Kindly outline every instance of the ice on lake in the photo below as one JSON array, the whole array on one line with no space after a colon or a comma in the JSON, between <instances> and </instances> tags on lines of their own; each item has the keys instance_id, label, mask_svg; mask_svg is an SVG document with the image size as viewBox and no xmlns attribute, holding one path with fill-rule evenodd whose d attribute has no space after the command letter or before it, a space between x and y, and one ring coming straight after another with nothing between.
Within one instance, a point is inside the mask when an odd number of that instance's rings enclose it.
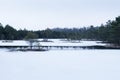
<instances>
[{"instance_id":1,"label":"ice on lake","mask_svg":"<svg viewBox=\"0 0 120 80\"><path fill-rule=\"evenodd\" d=\"M42 52L7 52L9 51L5 49L1 49L3 50L0 50L0 80L120 80L120 50L53 50Z\"/></svg>"}]
</instances>

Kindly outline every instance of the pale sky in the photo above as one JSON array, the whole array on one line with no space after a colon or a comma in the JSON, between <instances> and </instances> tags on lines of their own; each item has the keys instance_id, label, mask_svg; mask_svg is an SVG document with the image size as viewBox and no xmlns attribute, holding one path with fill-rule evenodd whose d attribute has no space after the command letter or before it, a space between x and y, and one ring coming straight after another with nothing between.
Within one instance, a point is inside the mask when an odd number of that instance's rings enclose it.
<instances>
[{"instance_id":1,"label":"pale sky","mask_svg":"<svg viewBox=\"0 0 120 80\"><path fill-rule=\"evenodd\" d=\"M25 28L29 30L42 30L42 29L58 27L63 28L71 28L75 27L79 28L85 26L93 25L95 26L103 24L101 23L105 24L108 20L113 20L116 18L114 17L120 16L120 0L0 0L0 23L2 23L4 25L8 24L12 26L17 29L23 29Z\"/></svg>"}]
</instances>

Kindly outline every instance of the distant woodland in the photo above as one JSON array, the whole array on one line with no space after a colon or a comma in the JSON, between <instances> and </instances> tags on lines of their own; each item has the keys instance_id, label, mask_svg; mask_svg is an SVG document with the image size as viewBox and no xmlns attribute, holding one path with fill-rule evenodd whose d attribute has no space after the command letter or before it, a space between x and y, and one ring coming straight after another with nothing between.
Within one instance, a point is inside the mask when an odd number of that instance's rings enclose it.
<instances>
[{"instance_id":1,"label":"distant woodland","mask_svg":"<svg viewBox=\"0 0 120 80\"><path fill-rule=\"evenodd\" d=\"M101 24L101 26L92 26L92 25L88 27L80 28L71 28L73 29L65 28L59 28L49 29L49 28L45 30L31 31L26 30L26 29L23 30L19 29L21 30L16 30L16 29L9 25L3 26L0 22L0 40L22 40L28 38L30 36L34 38L46 38L44 39L51 38L67 38L69 40L79 40L83 39L96 40L100 40L104 42L112 43L116 45L120 45L120 16L118 17L116 17L115 20L111 21L110 19L108 22L107 21L105 25Z\"/></svg>"}]
</instances>

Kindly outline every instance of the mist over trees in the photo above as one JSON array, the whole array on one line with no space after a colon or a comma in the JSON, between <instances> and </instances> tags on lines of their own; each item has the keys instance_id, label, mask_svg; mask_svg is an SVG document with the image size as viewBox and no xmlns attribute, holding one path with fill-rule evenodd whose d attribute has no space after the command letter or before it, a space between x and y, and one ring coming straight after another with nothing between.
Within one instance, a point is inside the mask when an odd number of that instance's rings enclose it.
<instances>
[{"instance_id":1,"label":"mist over trees","mask_svg":"<svg viewBox=\"0 0 120 80\"><path fill-rule=\"evenodd\" d=\"M110 19L105 25L101 24L101 26L97 26L97 28L95 25L95 27L91 25L90 27L78 28L71 28L73 29L65 28L59 28L49 29L49 28L45 30L32 31L24 30L26 29L22 30L17 30L12 27L13 26L8 25L4 26L0 23L0 40L21 40L31 36L36 35L38 39L39 38L67 38L69 40L79 40L83 39L96 40L100 40L106 42L112 43L116 45L120 45L120 16L119 16L114 19L116 20L111 21ZM35 33L31 35L30 33Z\"/></svg>"}]
</instances>

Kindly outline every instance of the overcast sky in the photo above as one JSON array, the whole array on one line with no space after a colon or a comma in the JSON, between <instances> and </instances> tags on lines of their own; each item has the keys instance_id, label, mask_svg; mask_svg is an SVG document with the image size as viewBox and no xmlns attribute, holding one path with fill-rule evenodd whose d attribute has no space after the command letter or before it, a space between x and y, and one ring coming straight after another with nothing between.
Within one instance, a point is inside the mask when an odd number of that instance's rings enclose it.
<instances>
[{"instance_id":1,"label":"overcast sky","mask_svg":"<svg viewBox=\"0 0 120 80\"><path fill-rule=\"evenodd\" d=\"M8 24L12 26L17 29L23 29L25 28L29 30L39 30L47 28L51 28L58 27L62 28L66 27L70 28L71 27L80 27L92 25L96 26L97 25L103 24L109 20L113 20L116 17L120 15L120 0L0 0L0 22L4 25Z\"/></svg>"}]
</instances>

